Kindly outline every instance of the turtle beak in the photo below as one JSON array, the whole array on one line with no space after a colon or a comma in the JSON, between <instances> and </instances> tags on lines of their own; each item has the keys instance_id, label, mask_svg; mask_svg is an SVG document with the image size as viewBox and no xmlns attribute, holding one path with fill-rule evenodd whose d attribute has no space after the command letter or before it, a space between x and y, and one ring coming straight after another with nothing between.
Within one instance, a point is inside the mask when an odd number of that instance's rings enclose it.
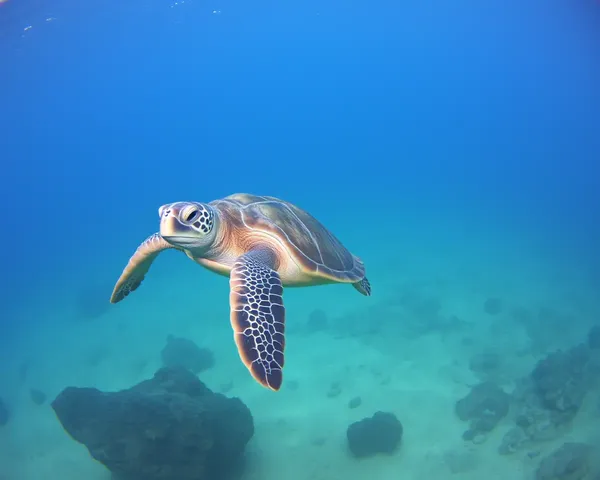
<instances>
[{"instance_id":1,"label":"turtle beak","mask_svg":"<svg viewBox=\"0 0 600 480\"><path fill-rule=\"evenodd\" d=\"M170 210L171 204L166 204L159 207L158 212L159 218L162 218L165 213L168 212L170 213Z\"/></svg>"},{"instance_id":2,"label":"turtle beak","mask_svg":"<svg viewBox=\"0 0 600 480\"><path fill-rule=\"evenodd\" d=\"M179 219L181 208L178 208L177 204L171 204L160 207L159 211L160 217L160 234L167 242L175 246L190 247L197 243L197 236L194 230L188 225L183 224Z\"/></svg>"}]
</instances>

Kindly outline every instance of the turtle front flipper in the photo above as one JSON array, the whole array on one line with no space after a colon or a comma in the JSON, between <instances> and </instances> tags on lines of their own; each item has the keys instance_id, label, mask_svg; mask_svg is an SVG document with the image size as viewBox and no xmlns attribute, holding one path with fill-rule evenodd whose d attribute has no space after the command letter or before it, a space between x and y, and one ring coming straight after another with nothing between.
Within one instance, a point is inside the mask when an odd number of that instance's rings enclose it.
<instances>
[{"instance_id":1,"label":"turtle front flipper","mask_svg":"<svg viewBox=\"0 0 600 480\"><path fill-rule=\"evenodd\" d=\"M285 336L285 308L283 302L283 286L279 275L275 268L276 256L270 249L254 249L236 259L230 274L230 317L236 343L241 358L255 380L266 387L276 391L280 389L283 378Z\"/></svg>"},{"instance_id":2,"label":"turtle front flipper","mask_svg":"<svg viewBox=\"0 0 600 480\"><path fill-rule=\"evenodd\" d=\"M159 253L166 249L175 248L164 240L159 233L154 233L143 242L137 249L130 259L127 265L124 269L113 290L110 300L111 303L118 303L140 286L152 263Z\"/></svg>"}]
</instances>

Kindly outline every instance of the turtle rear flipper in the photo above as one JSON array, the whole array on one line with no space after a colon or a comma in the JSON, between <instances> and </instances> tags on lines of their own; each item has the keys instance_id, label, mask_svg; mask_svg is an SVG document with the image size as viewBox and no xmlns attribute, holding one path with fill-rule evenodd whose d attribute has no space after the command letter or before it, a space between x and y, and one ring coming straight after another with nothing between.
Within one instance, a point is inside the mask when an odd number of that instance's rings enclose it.
<instances>
[{"instance_id":1,"label":"turtle rear flipper","mask_svg":"<svg viewBox=\"0 0 600 480\"><path fill-rule=\"evenodd\" d=\"M362 295L369 296L371 295L371 286L369 281L365 276L363 279L358 282L352 284L354 288L362 294Z\"/></svg>"}]
</instances>

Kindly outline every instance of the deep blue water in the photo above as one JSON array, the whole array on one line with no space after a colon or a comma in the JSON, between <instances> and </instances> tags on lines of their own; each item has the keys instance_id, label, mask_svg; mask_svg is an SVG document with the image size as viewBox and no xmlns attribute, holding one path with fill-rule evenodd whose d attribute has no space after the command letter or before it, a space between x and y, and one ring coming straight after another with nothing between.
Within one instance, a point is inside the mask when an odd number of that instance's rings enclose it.
<instances>
[{"instance_id":1,"label":"deep blue water","mask_svg":"<svg viewBox=\"0 0 600 480\"><path fill-rule=\"evenodd\" d=\"M167 333L184 334L217 352L217 369L208 373L212 389L231 384L252 408L264 450L263 462L281 474L269 453L315 469L324 460L336 475L355 464L317 456L344 440L345 416L358 418L360 410L348 411L346 395L363 395L364 409L385 409L389 399L406 426L409 447L401 465L436 465L446 445L463 445L458 426L432 425L443 407L450 423L460 381L452 376L481 349L511 347L498 357L527 366L508 371L510 383L553 349L584 341L583 333L600 320L600 7L598 0L402 0L347 1L135 0L121 1L8 0L0 5L0 395L15 418L0 438L1 478L47 478L38 465L61 477L95 470L87 458L78 457L57 424L29 401L29 387L41 388L50 396L73 384L116 389L150 376ZM237 192L281 197L310 211L365 261L374 296L361 298L352 288L290 294L289 383L299 390L277 397L251 383L236 356L227 317L226 283L189 283L194 266L180 257L162 258L144 292L116 307L108 304L112 287L137 245L158 228L158 206L180 200L209 201ZM339 322L317 342L302 334L308 314L317 305ZM300 427L313 428L334 438L328 445L299 454ZM326 397L327 385L338 385L337 371L359 379L335 401ZM507 306L503 316L489 317L482 308L485 299L497 295ZM468 333L442 332L438 343L438 311ZM434 312L432 325L420 325L419 308ZM589 402L580 425L599 417ZM417 313L397 308L405 293ZM521 468L523 464L506 462L502 468ZM352 345L351 359L340 337ZM443 395L435 382L451 387Z\"/></svg>"},{"instance_id":2,"label":"deep blue water","mask_svg":"<svg viewBox=\"0 0 600 480\"><path fill-rule=\"evenodd\" d=\"M598 281L600 112L600 3L591 0L332 2L155 1L97 2L10 0L0 8L0 147L3 215L0 255L2 278L3 329L12 329L12 309L35 302L39 291L61 288L63 279L113 281L135 245L157 227L157 206L180 199L207 201L239 191L278 196L299 203L342 233L373 227L362 248L378 248L378 224L402 226L403 216L421 217L423 224L447 217L491 222L502 232L534 231L565 262L579 265Z\"/></svg>"}]
</instances>

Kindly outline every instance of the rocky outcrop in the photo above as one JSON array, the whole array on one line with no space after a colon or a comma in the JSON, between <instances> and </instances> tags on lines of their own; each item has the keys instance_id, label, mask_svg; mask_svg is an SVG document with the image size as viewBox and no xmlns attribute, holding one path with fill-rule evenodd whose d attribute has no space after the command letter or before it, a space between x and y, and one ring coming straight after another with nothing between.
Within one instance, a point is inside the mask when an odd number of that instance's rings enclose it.
<instances>
[{"instance_id":1,"label":"rocky outcrop","mask_svg":"<svg viewBox=\"0 0 600 480\"><path fill-rule=\"evenodd\" d=\"M243 468L244 449L254 432L253 418L248 408L238 398L229 398L211 391L193 373L182 367L165 367L156 372L153 378L142 382L129 389L113 392L103 392L93 388L68 387L62 391L52 403L52 407L64 428L74 440L85 445L93 458L105 465L117 480L212 480L216 478L223 480L234 478Z\"/></svg>"}]
</instances>

